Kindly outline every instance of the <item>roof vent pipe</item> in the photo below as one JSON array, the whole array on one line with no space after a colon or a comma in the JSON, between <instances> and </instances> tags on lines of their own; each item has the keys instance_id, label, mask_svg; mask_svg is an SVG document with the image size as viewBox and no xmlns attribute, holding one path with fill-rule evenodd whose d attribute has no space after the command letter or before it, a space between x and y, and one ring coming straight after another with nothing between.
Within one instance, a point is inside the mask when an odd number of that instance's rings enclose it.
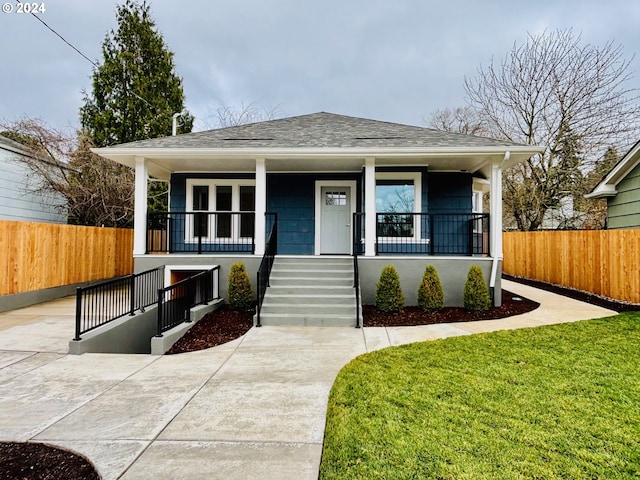
<instances>
[{"instance_id":1,"label":"roof vent pipe","mask_svg":"<svg viewBox=\"0 0 640 480\"><path fill-rule=\"evenodd\" d=\"M174 113L172 117L172 136L176 136L177 132L177 119L182 115L181 111L180 113Z\"/></svg>"}]
</instances>

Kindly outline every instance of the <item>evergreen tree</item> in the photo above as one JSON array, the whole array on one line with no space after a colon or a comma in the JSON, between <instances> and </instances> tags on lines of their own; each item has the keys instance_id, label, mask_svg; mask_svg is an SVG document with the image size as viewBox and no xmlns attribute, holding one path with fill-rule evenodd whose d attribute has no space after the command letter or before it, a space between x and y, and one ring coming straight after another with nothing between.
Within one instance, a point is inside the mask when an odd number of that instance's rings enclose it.
<instances>
[{"instance_id":1,"label":"evergreen tree","mask_svg":"<svg viewBox=\"0 0 640 480\"><path fill-rule=\"evenodd\" d=\"M428 265L425 269L422 280L419 287L417 295L418 306L422 308L424 311L431 312L438 311L444 307L444 291L436 268L432 265Z\"/></svg>"},{"instance_id":2,"label":"evergreen tree","mask_svg":"<svg viewBox=\"0 0 640 480\"><path fill-rule=\"evenodd\" d=\"M228 278L228 288L229 304L233 311L242 311L251 308L254 304L254 296L249 276L243 262L236 262L231 266Z\"/></svg>"},{"instance_id":3,"label":"evergreen tree","mask_svg":"<svg viewBox=\"0 0 640 480\"><path fill-rule=\"evenodd\" d=\"M380 311L388 313L395 313L400 311L404 305L404 296L402 292L399 275L396 269L393 265L386 265L383 269L376 287L375 305Z\"/></svg>"},{"instance_id":4,"label":"evergreen tree","mask_svg":"<svg viewBox=\"0 0 640 480\"><path fill-rule=\"evenodd\" d=\"M463 298L463 304L465 309L471 312L476 313L482 312L488 310L491 306L491 301L489 289L485 281L481 268L476 265L470 267L464 287Z\"/></svg>"},{"instance_id":5,"label":"evergreen tree","mask_svg":"<svg viewBox=\"0 0 640 480\"><path fill-rule=\"evenodd\" d=\"M134 0L126 0L125 4L118 6L116 13L118 28L106 36L102 46L103 62L93 73L93 90L91 96L85 93L84 104L80 110L81 124L84 131L98 147L170 135L172 130L172 115L184 111L184 96L181 79L175 73L173 54L167 47L150 14L150 7L145 1L138 3ZM193 117L186 111L182 117L180 133L191 132Z\"/></svg>"},{"instance_id":6,"label":"evergreen tree","mask_svg":"<svg viewBox=\"0 0 640 480\"><path fill-rule=\"evenodd\" d=\"M173 113L182 112L179 133L189 133L193 125L193 118L184 108L184 96L181 79L176 75L172 52L167 47L150 14L150 6L144 0L141 4L134 0L127 0L123 5L118 5L116 13L118 28L106 36L102 46L103 62L93 73L93 90L91 96L85 93L84 104L80 110L81 123L84 133L98 147L170 135L172 131ZM149 211L167 211L167 184L152 181L149 186Z\"/></svg>"}]
</instances>

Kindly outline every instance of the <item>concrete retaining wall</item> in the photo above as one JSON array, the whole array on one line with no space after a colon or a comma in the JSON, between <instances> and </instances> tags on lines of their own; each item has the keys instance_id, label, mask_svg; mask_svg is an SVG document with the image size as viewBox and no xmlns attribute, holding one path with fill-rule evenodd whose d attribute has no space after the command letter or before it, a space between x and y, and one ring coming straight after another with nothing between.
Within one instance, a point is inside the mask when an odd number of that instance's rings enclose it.
<instances>
[{"instance_id":1,"label":"concrete retaining wall","mask_svg":"<svg viewBox=\"0 0 640 480\"><path fill-rule=\"evenodd\" d=\"M383 267L390 264L394 265L399 273L402 291L405 297L405 305L417 305L417 293L426 265L433 265L437 270L445 295L445 306L462 306L464 287L469 269L473 265L480 266L484 274L485 281L489 286L492 263L492 258L468 257L399 257L393 256L385 257L379 256L377 257L359 257L359 273L363 304L374 304L376 287ZM496 281L495 296L498 301L501 297L500 270L498 268L498 277Z\"/></svg>"},{"instance_id":2,"label":"concrete retaining wall","mask_svg":"<svg viewBox=\"0 0 640 480\"><path fill-rule=\"evenodd\" d=\"M194 325L208 313L217 309L222 304L222 300L217 300L208 305L200 305L193 308L190 315L191 322L181 324L171 330L164 333L162 337L155 337L157 330L157 306L149 307L144 313L138 312L133 316L126 316L100 327L81 336L81 340L69 342L69 354L96 353L149 354L162 355Z\"/></svg>"},{"instance_id":3,"label":"concrete retaining wall","mask_svg":"<svg viewBox=\"0 0 640 480\"><path fill-rule=\"evenodd\" d=\"M0 296L0 312L12 310L54 300L60 298L70 296L75 296L77 287L85 287L99 282L87 282L43 289L21 293L4 295Z\"/></svg>"}]
</instances>

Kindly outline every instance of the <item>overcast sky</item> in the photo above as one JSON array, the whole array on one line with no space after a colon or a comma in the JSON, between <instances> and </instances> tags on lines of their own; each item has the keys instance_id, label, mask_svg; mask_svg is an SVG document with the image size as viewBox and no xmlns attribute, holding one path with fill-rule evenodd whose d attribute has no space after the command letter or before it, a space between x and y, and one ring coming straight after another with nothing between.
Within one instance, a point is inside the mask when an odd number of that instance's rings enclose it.
<instances>
[{"instance_id":1,"label":"overcast sky","mask_svg":"<svg viewBox=\"0 0 640 480\"><path fill-rule=\"evenodd\" d=\"M424 0L156 0L151 2L152 15L169 48L175 53L176 72L182 77L187 109L196 116L195 130L211 129L216 123L215 111L222 106L236 107L253 102L267 110L277 109L281 117L322 111L415 125L420 125L434 110L465 105L464 76L474 76L479 66L504 57L515 42L524 43L528 33L535 34L548 30L572 28L585 42L601 46L610 41L623 46L624 58L633 59L634 78L628 86L640 89L640 3L636 0L459 0L440 1ZM30 15L17 13L17 0L1 0L3 11L12 7L14 13L0 13L0 119L13 120L24 115L40 118L55 127L77 127L83 89L89 89L92 65ZM44 0L45 12L37 15L93 61L101 62L101 43L109 30L116 27L115 0Z\"/></svg>"}]
</instances>

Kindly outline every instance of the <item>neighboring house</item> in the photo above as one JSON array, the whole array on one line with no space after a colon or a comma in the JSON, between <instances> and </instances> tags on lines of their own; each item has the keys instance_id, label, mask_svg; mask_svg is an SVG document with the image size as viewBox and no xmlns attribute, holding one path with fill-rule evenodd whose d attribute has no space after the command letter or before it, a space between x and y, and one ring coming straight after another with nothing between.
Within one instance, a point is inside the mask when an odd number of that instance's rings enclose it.
<instances>
[{"instance_id":1,"label":"neighboring house","mask_svg":"<svg viewBox=\"0 0 640 480\"><path fill-rule=\"evenodd\" d=\"M633 229L640 228L640 140L629 151L605 176L601 181L589 194L585 195L586 198L607 198L607 229Z\"/></svg>"},{"instance_id":2,"label":"neighboring house","mask_svg":"<svg viewBox=\"0 0 640 480\"><path fill-rule=\"evenodd\" d=\"M66 213L60 211L56 206L63 204L63 199L41 194L33 191L32 170L20 159L32 158L32 153L25 147L19 143L11 140L0 135L0 219L52 223L67 223Z\"/></svg>"},{"instance_id":3,"label":"neighboring house","mask_svg":"<svg viewBox=\"0 0 640 480\"><path fill-rule=\"evenodd\" d=\"M225 283L230 263L243 260L249 272L257 272L272 226L277 225L277 258L337 261L343 256L357 254L364 303L372 303L381 268L391 262L399 270L407 304L415 304L417 289L426 265L431 264L437 268L444 286L446 305L461 305L465 278L471 265L480 265L496 293L495 304L500 305L500 281L502 250L502 170L542 151L536 147L497 140L322 112L234 127L129 143L93 150L100 155L135 169L136 185L134 258L137 271L161 265L172 272L202 269L214 264L221 264L221 283ZM170 181L170 212L158 214L146 213L147 175ZM490 191L492 212L482 214L482 192Z\"/></svg>"}]
</instances>

